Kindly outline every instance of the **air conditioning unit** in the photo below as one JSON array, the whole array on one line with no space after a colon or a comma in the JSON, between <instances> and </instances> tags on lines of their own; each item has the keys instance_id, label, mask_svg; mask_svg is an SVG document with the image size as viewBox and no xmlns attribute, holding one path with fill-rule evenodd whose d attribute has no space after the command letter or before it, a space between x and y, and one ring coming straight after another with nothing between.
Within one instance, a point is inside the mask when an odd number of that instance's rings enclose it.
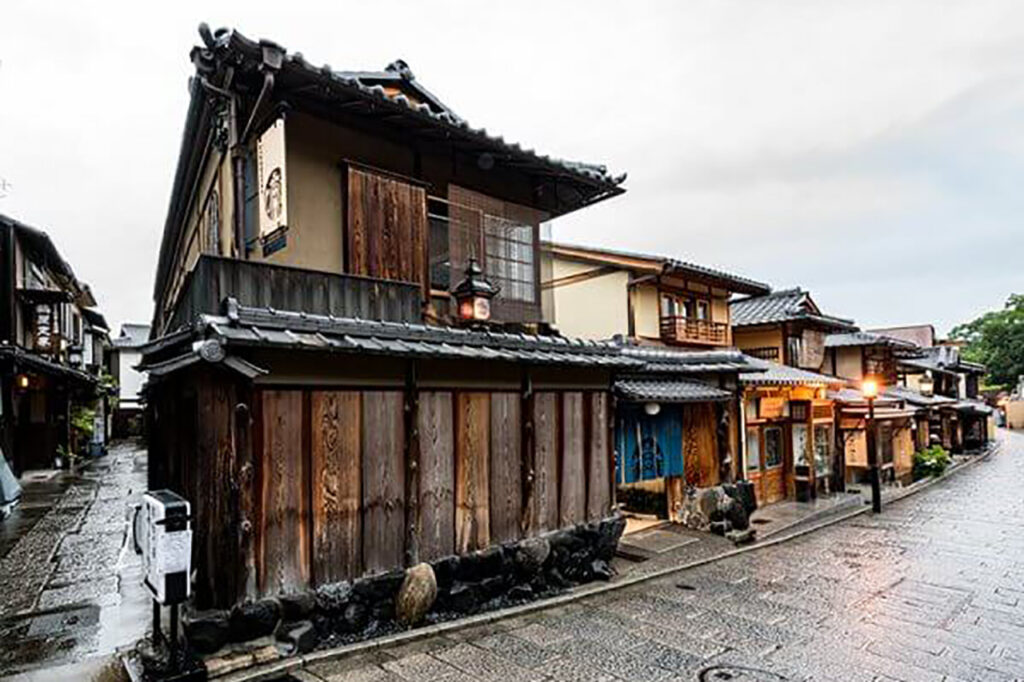
<instances>
[{"instance_id":1,"label":"air conditioning unit","mask_svg":"<svg viewBox=\"0 0 1024 682\"><path fill-rule=\"evenodd\" d=\"M191 548L192 538L190 504L186 499L168 489L146 492L135 512L133 527L135 551L142 556L144 583L157 602L163 605L179 604L185 602L190 595Z\"/></svg>"}]
</instances>

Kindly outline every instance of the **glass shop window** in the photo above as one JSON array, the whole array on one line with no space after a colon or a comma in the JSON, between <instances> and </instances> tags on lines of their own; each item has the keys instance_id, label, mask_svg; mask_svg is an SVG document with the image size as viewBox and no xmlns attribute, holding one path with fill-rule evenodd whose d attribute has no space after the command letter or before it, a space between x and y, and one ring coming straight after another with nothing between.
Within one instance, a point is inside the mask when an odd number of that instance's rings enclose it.
<instances>
[{"instance_id":1,"label":"glass shop window","mask_svg":"<svg viewBox=\"0 0 1024 682\"><path fill-rule=\"evenodd\" d=\"M828 475L831 471L832 449L832 427L828 424L819 424L814 427L815 468L818 476Z\"/></svg>"},{"instance_id":2,"label":"glass shop window","mask_svg":"<svg viewBox=\"0 0 1024 682\"><path fill-rule=\"evenodd\" d=\"M760 467L760 448L759 429L755 427L746 429L747 450L746 461L746 467L748 471L759 471Z\"/></svg>"},{"instance_id":3,"label":"glass shop window","mask_svg":"<svg viewBox=\"0 0 1024 682\"><path fill-rule=\"evenodd\" d=\"M780 467L783 462L783 447L782 430L778 427L770 427L764 429L764 443L765 463L767 468L773 468Z\"/></svg>"},{"instance_id":4,"label":"glass shop window","mask_svg":"<svg viewBox=\"0 0 1024 682\"><path fill-rule=\"evenodd\" d=\"M792 424L792 433L794 460L795 466L809 466L809 455L808 428L806 424Z\"/></svg>"}]
</instances>

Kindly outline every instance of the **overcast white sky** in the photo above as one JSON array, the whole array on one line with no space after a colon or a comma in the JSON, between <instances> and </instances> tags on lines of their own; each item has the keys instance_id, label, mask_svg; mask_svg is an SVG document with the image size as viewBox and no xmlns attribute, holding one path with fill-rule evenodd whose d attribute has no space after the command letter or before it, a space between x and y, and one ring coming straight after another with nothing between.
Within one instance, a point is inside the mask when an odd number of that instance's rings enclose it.
<instances>
[{"instance_id":1,"label":"overcast white sky","mask_svg":"<svg viewBox=\"0 0 1024 682\"><path fill-rule=\"evenodd\" d=\"M629 175L625 195L554 222L556 239L672 255L764 281L778 288L799 285L810 290L826 313L856 318L863 326L934 322L941 333L1024 290L1024 6L1021 0L792 0L624 2L573 1L457 2L335 2L307 7L301 2L47 3L4 0L0 16L0 212L48 231L80 277L91 284L110 323L150 320L153 273L187 104L188 55L200 20L270 39L336 69L377 69L401 56L420 81L472 123L553 156L604 163Z\"/></svg>"}]
</instances>

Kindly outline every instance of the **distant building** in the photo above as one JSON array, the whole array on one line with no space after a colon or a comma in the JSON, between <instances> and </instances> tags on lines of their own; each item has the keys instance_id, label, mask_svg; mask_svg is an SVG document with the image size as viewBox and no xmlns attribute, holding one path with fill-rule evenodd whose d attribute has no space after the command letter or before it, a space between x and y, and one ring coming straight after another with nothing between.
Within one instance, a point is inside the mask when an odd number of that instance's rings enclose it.
<instances>
[{"instance_id":1,"label":"distant building","mask_svg":"<svg viewBox=\"0 0 1024 682\"><path fill-rule=\"evenodd\" d=\"M117 437L141 435L142 403L141 391L146 380L146 373L134 369L142 360L140 349L149 339L150 325L133 323L123 323L119 337L113 340L110 356L110 371L117 381L119 401L114 414L113 435Z\"/></svg>"},{"instance_id":2,"label":"distant building","mask_svg":"<svg viewBox=\"0 0 1024 682\"><path fill-rule=\"evenodd\" d=\"M0 214L0 362L0 446L15 475L31 469L49 469L68 462L67 453L86 454L94 448L84 432L72 427L76 410L93 410L103 418L98 379L106 335L104 318L92 308L97 304L88 286L79 280L45 232Z\"/></svg>"}]
</instances>

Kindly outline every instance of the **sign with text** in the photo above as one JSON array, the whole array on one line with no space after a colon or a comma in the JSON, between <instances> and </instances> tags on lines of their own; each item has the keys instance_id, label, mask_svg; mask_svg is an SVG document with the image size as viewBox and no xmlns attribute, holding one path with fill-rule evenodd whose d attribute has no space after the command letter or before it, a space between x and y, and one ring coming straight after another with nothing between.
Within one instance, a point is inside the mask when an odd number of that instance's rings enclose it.
<instances>
[{"instance_id":1,"label":"sign with text","mask_svg":"<svg viewBox=\"0 0 1024 682\"><path fill-rule=\"evenodd\" d=\"M257 147L259 194L259 214L260 236L265 238L286 228L288 221L285 131L285 120L279 117L258 139Z\"/></svg>"}]
</instances>

